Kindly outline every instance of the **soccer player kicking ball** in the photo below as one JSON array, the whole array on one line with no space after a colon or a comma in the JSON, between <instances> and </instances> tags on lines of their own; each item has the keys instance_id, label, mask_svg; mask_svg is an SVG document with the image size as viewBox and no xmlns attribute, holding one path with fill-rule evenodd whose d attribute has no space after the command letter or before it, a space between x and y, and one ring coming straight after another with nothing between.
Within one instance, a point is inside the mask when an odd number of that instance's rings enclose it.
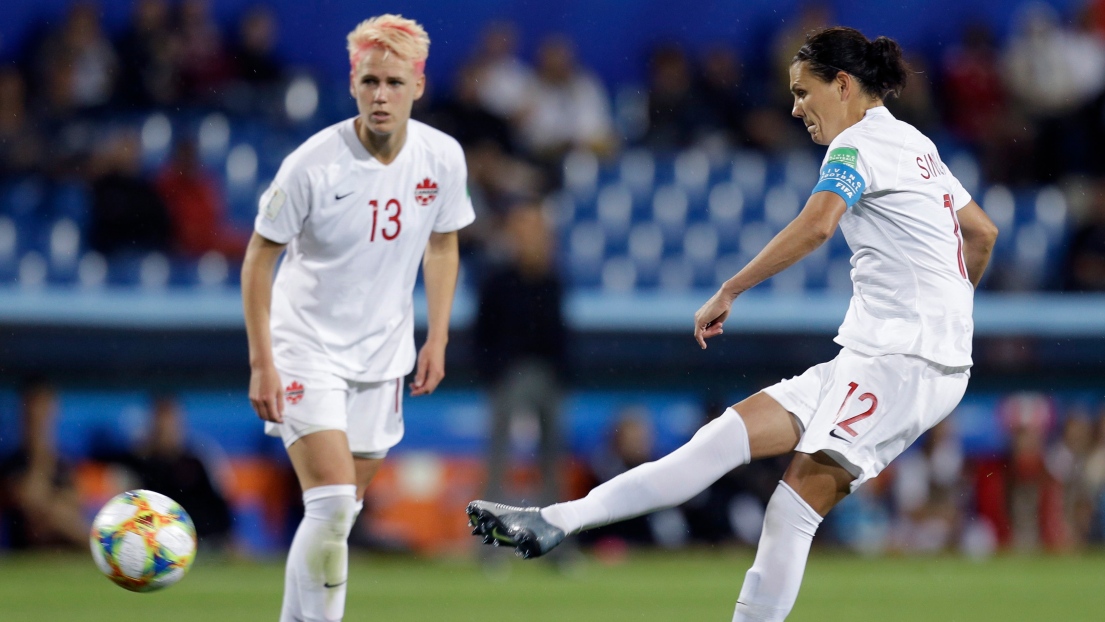
<instances>
[{"instance_id":1,"label":"soccer player kicking ball","mask_svg":"<svg viewBox=\"0 0 1105 622\"><path fill-rule=\"evenodd\" d=\"M933 143L913 127L894 118L882 103L902 90L907 74L897 42L882 36L872 42L854 29L837 27L811 34L789 67L794 116L802 120L815 143L829 146L818 181L802 212L695 314L694 336L704 349L707 339L720 335L737 296L790 266L827 241L839 224L852 250L854 296L835 341L843 347L836 358L763 390L730 408L670 455L625 473L591 491L585 498L542 508L513 508L480 500L466 508L476 536L514 546L523 558L545 554L569 534L683 503L734 468L755 459L797 451L768 505L756 557L737 600L733 621L784 621L796 601L812 538L825 515L848 494L874 476L924 432L946 417L962 398L970 375L973 293L989 261L997 229L942 162Z\"/></svg>"},{"instance_id":2,"label":"soccer player kicking ball","mask_svg":"<svg viewBox=\"0 0 1105 622\"><path fill-rule=\"evenodd\" d=\"M318 132L285 159L271 187L263 194L242 271L242 288L251 367L249 399L269 434L282 437L304 493L305 514L288 553L281 621L337 621L343 617L347 575L347 537L363 503L364 491L387 453L403 437L402 380L415 366L412 294L421 260L428 303L428 336L418 355L411 396L431 394L443 377L449 318L458 270L457 231L475 219L466 188L466 164L460 145L447 135L409 118L414 100L423 95L429 38L420 24L391 14L363 21L348 36L351 90L359 115ZM282 251L286 255L273 283L273 270Z\"/></svg>"}]
</instances>

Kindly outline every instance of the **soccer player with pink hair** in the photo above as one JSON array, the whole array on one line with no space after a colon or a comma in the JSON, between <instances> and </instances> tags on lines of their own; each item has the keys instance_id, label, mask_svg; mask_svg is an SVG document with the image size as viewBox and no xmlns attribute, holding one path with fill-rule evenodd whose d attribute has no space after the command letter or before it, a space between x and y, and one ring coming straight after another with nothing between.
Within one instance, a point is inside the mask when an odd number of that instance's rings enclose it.
<instances>
[{"instance_id":1,"label":"soccer player with pink hair","mask_svg":"<svg viewBox=\"0 0 1105 622\"><path fill-rule=\"evenodd\" d=\"M335 621L343 618L346 594L348 535L363 505L364 492L389 450L403 438L402 379L414 369L411 396L431 394L443 378L449 319L459 266L457 231L475 220L466 187L467 173L463 150L454 138L410 118L413 103L423 95L430 38L417 22L394 15L382 15L362 22L348 36L351 92L359 114L319 132L286 157L270 188L263 194L242 270L242 288L251 370L249 399L269 434L282 437L303 491L305 514L288 553L281 621ZM413 332L413 289L421 262L428 306L427 340L416 356ZM280 254L285 256L273 281Z\"/></svg>"}]
</instances>

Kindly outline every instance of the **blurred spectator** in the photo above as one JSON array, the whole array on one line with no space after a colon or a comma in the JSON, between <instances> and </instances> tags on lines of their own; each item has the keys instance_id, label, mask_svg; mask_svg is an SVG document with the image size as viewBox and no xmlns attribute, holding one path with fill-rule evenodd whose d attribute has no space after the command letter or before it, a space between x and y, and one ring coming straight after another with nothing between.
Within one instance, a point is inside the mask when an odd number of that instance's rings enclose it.
<instances>
[{"instance_id":1,"label":"blurred spectator","mask_svg":"<svg viewBox=\"0 0 1105 622\"><path fill-rule=\"evenodd\" d=\"M185 96L194 102L207 103L218 101L222 90L232 76L233 67L228 55L218 26L211 17L208 0L183 0L179 8L179 34L182 46L180 59L181 77Z\"/></svg>"},{"instance_id":2,"label":"blurred spectator","mask_svg":"<svg viewBox=\"0 0 1105 622\"><path fill-rule=\"evenodd\" d=\"M184 507L194 522L201 545L220 547L228 543L232 525L230 507L219 488L210 468L202 455L189 446L184 428L184 418L175 398L170 395L159 395L154 401L146 436L133 452L115 456L101 456L103 460L119 463L132 471L140 487L167 495Z\"/></svg>"},{"instance_id":3,"label":"blurred spectator","mask_svg":"<svg viewBox=\"0 0 1105 622\"><path fill-rule=\"evenodd\" d=\"M1061 489L1046 468L1046 444L1048 432L1056 418L1052 400L1043 394L1022 393L1008 396L1000 403L998 414L1010 430L1011 440L1009 463L1009 502L1013 544L1018 549L1024 551L1036 550L1042 544L1051 550L1060 546L1063 540L1062 523Z\"/></svg>"},{"instance_id":4,"label":"blurred spectator","mask_svg":"<svg viewBox=\"0 0 1105 622\"><path fill-rule=\"evenodd\" d=\"M538 455L542 489L535 503L546 504L559 500L561 493L560 462L563 456L561 409L566 367L567 333L563 309L563 285L556 271L552 230L538 202L517 204L507 213L503 231L509 254L507 262L491 271L480 287L474 338L483 377L492 394L492 416L488 454L487 497L501 498L510 467L512 431L527 416L536 418L540 433Z\"/></svg>"},{"instance_id":5,"label":"blurred spectator","mask_svg":"<svg viewBox=\"0 0 1105 622\"><path fill-rule=\"evenodd\" d=\"M1055 444L1049 448L1047 456L1047 467L1051 476L1061 488L1062 524L1057 544L1061 548L1080 548L1086 544L1092 521L1094 502L1091 489L1087 484L1086 465L1094 443L1093 426L1087 413L1076 411L1067 414L1062 426L1061 433Z\"/></svg>"},{"instance_id":6,"label":"blurred spectator","mask_svg":"<svg viewBox=\"0 0 1105 622\"><path fill-rule=\"evenodd\" d=\"M744 137L744 118L747 106L747 98L743 93L743 77L742 65L735 49L728 44L716 44L709 47L702 58L700 74L698 78L698 90L701 94L707 117L704 121L709 127L717 131L723 132L727 143L731 145L740 145Z\"/></svg>"},{"instance_id":7,"label":"blurred spectator","mask_svg":"<svg viewBox=\"0 0 1105 622\"><path fill-rule=\"evenodd\" d=\"M43 157L44 147L43 138L33 122L26 106L26 88L22 75L13 66L0 67L0 179L10 176L23 175L34 172L39 168Z\"/></svg>"},{"instance_id":8,"label":"blurred spectator","mask_svg":"<svg viewBox=\"0 0 1105 622\"><path fill-rule=\"evenodd\" d=\"M784 26L775 32L771 44L771 54L767 81L771 85L767 101L785 105L791 103L789 69L797 52L805 43L808 35L818 30L832 25L836 20L832 7L822 0L806 0L799 8L796 14L788 21L784 21Z\"/></svg>"},{"instance_id":9,"label":"blurred spectator","mask_svg":"<svg viewBox=\"0 0 1105 622\"><path fill-rule=\"evenodd\" d=\"M170 25L170 8L167 0L138 0L134 5L130 23L117 43L121 59L119 87L118 91L121 101L125 104L142 107L155 105L165 106L174 104L180 96L180 83L179 66L181 50L181 41Z\"/></svg>"},{"instance_id":10,"label":"blurred spectator","mask_svg":"<svg viewBox=\"0 0 1105 622\"><path fill-rule=\"evenodd\" d=\"M283 81L283 67L276 57L277 31L276 15L265 5L257 5L244 12L239 25L238 38L233 54L236 79L258 87L272 86Z\"/></svg>"},{"instance_id":11,"label":"blurred spectator","mask_svg":"<svg viewBox=\"0 0 1105 622\"><path fill-rule=\"evenodd\" d=\"M511 22L492 22L485 29L476 55L471 64L477 74L475 78L478 89L479 100L485 109L504 119L517 120L523 115L528 106L536 80L533 69L517 56L517 30Z\"/></svg>"},{"instance_id":12,"label":"blurred spectator","mask_svg":"<svg viewBox=\"0 0 1105 622\"><path fill-rule=\"evenodd\" d=\"M1083 221L1077 228L1071 238L1067 248L1064 289L1071 291L1090 291L1105 292L1105 181L1099 179L1094 187L1088 213Z\"/></svg>"},{"instance_id":13,"label":"blurred spectator","mask_svg":"<svg viewBox=\"0 0 1105 622\"><path fill-rule=\"evenodd\" d=\"M688 146L693 142L704 119L704 109L702 99L696 89L689 61L684 50L678 44L666 44L655 49L650 56L648 65L649 79L648 107L649 125L644 141L647 146L660 149L674 149Z\"/></svg>"},{"instance_id":14,"label":"blurred spectator","mask_svg":"<svg viewBox=\"0 0 1105 622\"><path fill-rule=\"evenodd\" d=\"M521 133L528 148L538 159L554 167L558 167L562 156L572 148L584 148L601 155L611 153L616 148L611 110L607 92L597 78L577 64L573 44L564 36L551 36L543 42L538 52L537 83L531 91L527 109L521 123Z\"/></svg>"},{"instance_id":15,"label":"blurred spectator","mask_svg":"<svg viewBox=\"0 0 1105 622\"><path fill-rule=\"evenodd\" d=\"M1055 9L1042 2L1030 2L1022 6L1005 54L1005 79L1016 102L1028 117L1034 131L1032 161L1035 166L1034 176L1036 181L1055 181L1066 171L1083 167L1088 154L1085 148L1073 148L1086 129L1077 126L1072 114L1097 96L1105 85L1105 49L1099 40L1084 33L1069 33L1064 30Z\"/></svg>"},{"instance_id":16,"label":"blurred spectator","mask_svg":"<svg viewBox=\"0 0 1105 622\"><path fill-rule=\"evenodd\" d=\"M887 107L897 118L917 128L927 135L940 132L940 118L933 91L932 74L924 57L918 55L908 54L905 59L909 72L907 84L900 96L887 100Z\"/></svg>"},{"instance_id":17,"label":"blurred spectator","mask_svg":"<svg viewBox=\"0 0 1105 622\"><path fill-rule=\"evenodd\" d=\"M92 202L89 237L90 248L106 255L130 251L169 251L171 239L171 223L164 203L152 183L143 177L141 169L141 144L136 132L128 129L110 137L95 159L96 175L92 183Z\"/></svg>"},{"instance_id":18,"label":"blurred spectator","mask_svg":"<svg viewBox=\"0 0 1105 622\"><path fill-rule=\"evenodd\" d=\"M1031 141L1025 122L1019 122L1010 108L993 34L985 23L975 22L964 28L962 42L950 50L943 59L944 78L942 87L944 116L951 132L975 151L979 158L983 178L992 183L1021 183L1029 176Z\"/></svg>"},{"instance_id":19,"label":"blurred spectator","mask_svg":"<svg viewBox=\"0 0 1105 622\"><path fill-rule=\"evenodd\" d=\"M54 387L40 379L30 379L20 389L22 434L19 447L13 454L0 458L0 524L11 548L26 548L36 546L63 546L87 549L89 526L83 517L70 465L58 454L55 437L56 431L57 399Z\"/></svg>"},{"instance_id":20,"label":"blurred spectator","mask_svg":"<svg viewBox=\"0 0 1105 622\"><path fill-rule=\"evenodd\" d=\"M510 125L504 118L490 111L481 98L481 68L470 64L460 68L450 97L440 99L434 102L430 110L425 114L426 122L454 137L466 150L489 143L502 152L509 152L513 150Z\"/></svg>"},{"instance_id":21,"label":"blurred spectator","mask_svg":"<svg viewBox=\"0 0 1105 622\"><path fill-rule=\"evenodd\" d=\"M250 231L232 226L226 218L226 204L220 187L215 178L203 169L198 156L196 144L191 140L186 139L176 142L170 157L157 176L156 189L167 210L171 221L172 239L172 248L179 253L195 259L210 251L215 251L229 258L242 259Z\"/></svg>"},{"instance_id":22,"label":"blurred spectator","mask_svg":"<svg viewBox=\"0 0 1105 622\"><path fill-rule=\"evenodd\" d=\"M893 539L896 548L907 551L926 552L939 552L954 546L963 521L961 501L965 483L963 478L964 456L962 445L954 430L952 420L945 420L933 428L922 438L919 450L906 452L894 464L892 489L895 513L898 518Z\"/></svg>"},{"instance_id":23,"label":"blurred spectator","mask_svg":"<svg viewBox=\"0 0 1105 622\"><path fill-rule=\"evenodd\" d=\"M461 231L461 242L468 248L482 248L494 242L495 228L512 203L523 197L535 196L545 190L546 181L539 170L514 153L511 129L507 121L486 109L480 99L481 69L474 65L465 65L459 72L452 96L437 102L421 117L429 124L455 137L464 148L468 166L470 192L477 218L475 223Z\"/></svg>"},{"instance_id":24,"label":"blurred spectator","mask_svg":"<svg viewBox=\"0 0 1105 622\"><path fill-rule=\"evenodd\" d=\"M1092 444L1086 459L1083 484L1086 488L1086 493L1092 504L1091 523L1089 529L1089 536L1099 542L1105 539L1105 404L1099 404Z\"/></svg>"},{"instance_id":25,"label":"blurred spectator","mask_svg":"<svg viewBox=\"0 0 1105 622\"><path fill-rule=\"evenodd\" d=\"M100 20L100 9L97 3L85 1L72 4L61 29L47 36L37 54L36 63L38 72L44 75L54 71L59 65L69 67L68 77L73 103L77 108L85 109L107 104L112 97L115 79L118 68L118 59L112 46L102 31Z\"/></svg>"},{"instance_id":26,"label":"blurred spectator","mask_svg":"<svg viewBox=\"0 0 1105 622\"><path fill-rule=\"evenodd\" d=\"M592 487L597 486L635 467L658 458L655 446L655 432L649 413L640 407L630 407L618 414L608 434L608 442L592 458L589 465ZM622 556L627 545L638 544L656 544L670 548L685 545L688 535L688 527L680 507L664 510L579 533L580 542L593 545L597 555L608 560L616 560Z\"/></svg>"}]
</instances>

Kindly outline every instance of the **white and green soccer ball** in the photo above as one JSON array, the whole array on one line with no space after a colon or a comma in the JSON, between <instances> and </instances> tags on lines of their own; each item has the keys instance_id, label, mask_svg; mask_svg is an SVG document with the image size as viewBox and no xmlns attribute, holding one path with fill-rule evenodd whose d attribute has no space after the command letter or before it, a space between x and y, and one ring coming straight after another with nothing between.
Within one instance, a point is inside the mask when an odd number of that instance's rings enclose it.
<instances>
[{"instance_id":1,"label":"white and green soccer ball","mask_svg":"<svg viewBox=\"0 0 1105 622\"><path fill-rule=\"evenodd\" d=\"M146 490L133 490L114 496L98 513L91 528L90 542L93 559L102 573L121 587L134 592L149 592L170 586L182 579L194 560L197 546L196 532L191 518L177 502L162 494Z\"/></svg>"}]
</instances>

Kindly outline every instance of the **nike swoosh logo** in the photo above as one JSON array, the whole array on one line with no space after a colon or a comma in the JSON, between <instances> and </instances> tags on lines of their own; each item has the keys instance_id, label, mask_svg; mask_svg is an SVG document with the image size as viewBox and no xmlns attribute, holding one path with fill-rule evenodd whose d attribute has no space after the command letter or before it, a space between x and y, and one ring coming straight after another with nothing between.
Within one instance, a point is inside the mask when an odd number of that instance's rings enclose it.
<instances>
[{"instance_id":1,"label":"nike swoosh logo","mask_svg":"<svg viewBox=\"0 0 1105 622\"><path fill-rule=\"evenodd\" d=\"M335 194L335 200L340 200L345 198L354 193L350 192L344 195L339 195Z\"/></svg>"},{"instance_id":2,"label":"nike swoosh logo","mask_svg":"<svg viewBox=\"0 0 1105 622\"><path fill-rule=\"evenodd\" d=\"M850 443L851 439L846 438L838 434L836 430L834 429L830 431L830 435L846 442Z\"/></svg>"},{"instance_id":3,"label":"nike swoosh logo","mask_svg":"<svg viewBox=\"0 0 1105 622\"><path fill-rule=\"evenodd\" d=\"M343 581L341 582L336 584L324 583L324 588L328 588L329 589L338 587L347 583L347 581Z\"/></svg>"}]
</instances>

